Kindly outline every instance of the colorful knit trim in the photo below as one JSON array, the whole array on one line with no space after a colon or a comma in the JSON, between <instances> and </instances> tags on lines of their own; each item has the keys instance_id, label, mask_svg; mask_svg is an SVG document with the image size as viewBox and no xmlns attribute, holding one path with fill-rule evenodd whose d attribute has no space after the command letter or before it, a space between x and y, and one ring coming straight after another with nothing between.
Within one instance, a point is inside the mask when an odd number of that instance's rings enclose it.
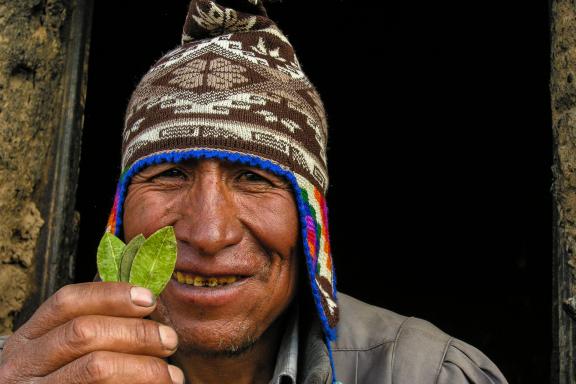
<instances>
[{"instance_id":1,"label":"colorful knit trim","mask_svg":"<svg viewBox=\"0 0 576 384\"><path fill-rule=\"evenodd\" d=\"M259 167L264 170L270 171L289 180L295 192L309 280L311 284L314 301L324 332L334 379L335 380L334 365L330 341L336 340L336 324L338 317L337 309L336 280L330 252L328 229L327 205L324 197L320 191L304 177L287 169L282 166L271 161L256 156L225 150L201 149L157 153L139 160L129 168L123 170L119 178L113 205L105 231L120 236L122 221L122 211L127 189L132 177L146 167L151 165L167 162L177 163L190 158L218 158Z\"/></svg>"}]
</instances>

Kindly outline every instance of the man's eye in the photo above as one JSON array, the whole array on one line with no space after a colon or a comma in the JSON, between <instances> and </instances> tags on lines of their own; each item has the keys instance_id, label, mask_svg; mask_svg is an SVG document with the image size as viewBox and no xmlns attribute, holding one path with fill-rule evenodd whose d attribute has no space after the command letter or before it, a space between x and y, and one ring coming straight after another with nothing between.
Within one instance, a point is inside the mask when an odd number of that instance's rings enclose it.
<instances>
[{"instance_id":1,"label":"man's eye","mask_svg":"<svg viewBox=\"0 0 576 384\"><path fill-rule=\"evenodd\" d=\"M268 181L267 179L254 172L250 171L245 171L240 175L241 179L242 177L248 180L248 181L257 182L263 182L267 183Z\"/></svg>"},{"instance_id":2,"label":"man's eye","mask_svg":"<svg viewBox=\"0 0 576 384\"><path fill-rule=\"evenodd\" d=\"M180 170L176 168L172 168L162 172L156 176L155 177L166 177L170 178L179 177L185 178L185 174Z\"/></svg>"}]
</instances>

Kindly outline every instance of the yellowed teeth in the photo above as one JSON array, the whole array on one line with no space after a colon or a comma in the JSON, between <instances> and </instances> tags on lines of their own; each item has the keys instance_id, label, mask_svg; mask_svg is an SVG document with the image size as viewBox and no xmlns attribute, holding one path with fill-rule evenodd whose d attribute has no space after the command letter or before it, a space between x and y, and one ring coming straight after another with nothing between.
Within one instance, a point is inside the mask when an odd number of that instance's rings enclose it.
<instances>
[{"instance_id":1,"label":"yellowed teeth","mask_svg":"<svg viewBox=\"0 0 576 384\"><path fill-rule=\"evenodd\" d=\"M215 287L221 285L225 285L233 283L238 280L238 276L211 277L195 276L178 271L174 273L174 276L179 283L197 286L208 287Z\"/></svg>"}]
</instances>

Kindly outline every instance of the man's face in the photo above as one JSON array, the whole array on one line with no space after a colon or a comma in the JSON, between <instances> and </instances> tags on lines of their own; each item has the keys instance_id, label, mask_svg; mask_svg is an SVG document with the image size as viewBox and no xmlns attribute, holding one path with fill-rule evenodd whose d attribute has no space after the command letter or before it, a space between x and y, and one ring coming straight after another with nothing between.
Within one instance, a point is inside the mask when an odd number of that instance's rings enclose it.
<instances>
[{"instance_id":1,"label":"man's face","mask_svg":"<svg viewBox=\"0 0 576 384\"><path fill-rule=\"evenodd\" d=\"M290 303L295 295L299 246L298 214L291 186L285 179L255 167L213 159L192 159L178 164L168 163L150 166L133 177L125 200L123 222L126 243L141 232L146 238L163 226L172 225L176 233L178 254L175 274L159 298L157 309L151 317L173 327L179 335L179 350L185 353L217 354L232 354L247 347L261 336ZM190 284L178 282L177 273L183 273L179 277Z\"/></svg>"}]
</instances>

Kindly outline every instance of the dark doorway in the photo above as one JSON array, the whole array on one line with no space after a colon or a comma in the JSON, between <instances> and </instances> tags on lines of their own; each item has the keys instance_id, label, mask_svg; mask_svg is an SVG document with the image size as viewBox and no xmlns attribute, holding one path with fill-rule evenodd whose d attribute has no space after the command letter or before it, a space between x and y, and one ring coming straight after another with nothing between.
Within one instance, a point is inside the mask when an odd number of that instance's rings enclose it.
<instances>
[{"instance_id":1,"label":"dark doorway","mask_svg":"<svg viewBox=\"0 0 576 384\"><path fill-rule=\"evenodd\" d=\"M420 317L480 349L498 365L511 384L548 383L551 347L551 278L552 272L550 170L552 158L548 84L549 63L547 2L390 2L375 6L350 0L274 2L267 6L270 15L293 43L303 68L323 98L328 115L330 187L328 193L330 235L340 291L405 315ZM123 115L132 89L154 61L178 45L188 1L132 2L121 9L100 1L95 4L86 111L77 209L82 213L76 281L93 280L96 247L106 225L120 171L120 143Z\"/></svg>"}]
</instances>

